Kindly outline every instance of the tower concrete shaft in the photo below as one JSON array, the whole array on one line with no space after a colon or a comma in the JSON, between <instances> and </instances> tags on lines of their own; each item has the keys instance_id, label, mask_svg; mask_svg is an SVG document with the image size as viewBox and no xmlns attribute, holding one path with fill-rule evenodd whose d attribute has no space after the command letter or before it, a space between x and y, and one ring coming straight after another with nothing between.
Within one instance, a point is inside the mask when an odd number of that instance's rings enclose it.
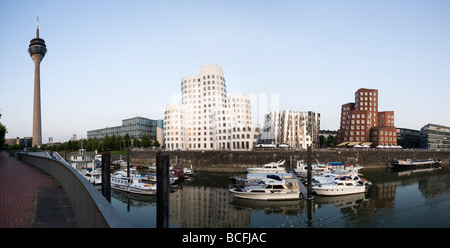
<instances>
[{"instance_id":1,"label":"tower concrete shaft","mask_svg":"<svg viewBox=\"0 0 450 248\"><path fill-rule=\"evenodd\" d=\"M40 63L42 60L44 56L40 53L36 53L32 55L31 56L35 64L34 90L33 111L33 120L32 145L34 146L35 145L39 147L42 145L42 138L41 115L41 110L40 87Z\"/></svg>"},{"instance_id":2,"label":"tower concrete shaft","mask_svg":"<svg viewBox=\"0 0 450 248\"><path fill-rule=\"evenodd\" d=\"M32 39L30 43L28 51L31 57L35 64L34 90L33 113L33 130L32 145L35 145L39 147L42 145L42 138L41 115L41 110L40 87L40 64L45 55L47 51L46 46L44 40L39 38L39 24L36 31L36 38Z\"/></svg>"}]
</instances>

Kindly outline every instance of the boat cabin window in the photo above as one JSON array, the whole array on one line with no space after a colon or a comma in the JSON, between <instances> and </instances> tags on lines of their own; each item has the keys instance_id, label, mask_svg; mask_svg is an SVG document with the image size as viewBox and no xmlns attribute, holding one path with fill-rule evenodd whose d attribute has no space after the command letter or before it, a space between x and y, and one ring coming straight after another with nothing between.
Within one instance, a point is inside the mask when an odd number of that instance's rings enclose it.
<instances>
[{"instance_id":1,"label":"boat cabin window","mask_svg":"<svg viewBox=\"0 0 450 248\"><path fill-rule=\"evenodd\" d=\"M273 189L284 189L283 185L273 185Z\"/></svg>"},{"instance_id":2,"label":"boat cabin window","mask_svg":"<svg viewBox=\"0 0 450 248\"><path fill-rule=\"evenodd\" d=\"M347 183L344 185L349 186L353 186L353 184L351 183Z\"/></svg>"}]
</instances>

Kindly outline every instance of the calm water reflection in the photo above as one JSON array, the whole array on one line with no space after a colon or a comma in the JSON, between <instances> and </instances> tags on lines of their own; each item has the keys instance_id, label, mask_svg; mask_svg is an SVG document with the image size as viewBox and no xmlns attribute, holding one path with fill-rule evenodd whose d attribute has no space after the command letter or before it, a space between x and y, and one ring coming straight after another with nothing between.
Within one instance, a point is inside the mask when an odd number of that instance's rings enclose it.
<instances>
[{"instance_id":1,"label":"calm water reflection","mask_svg":"<svg viewBox=\"0 0 450 248\"><path fill-rule=\"evenodd\" d=\"M370 180L373 184L365 194L335 197L324 197L316 196L316 200L307 202L303 200L276 202L251 201L234 199L228 188L230 176L245 176L245 174L229 173L200 172L194 179L174 189L170 196L170 226L176 228L228 228L265 227L269 228L278 227L296 228L301 227L450 227L450 172L447 164L440 169L431 171L398 173L387 168L371 169L364 169L360 171L366 179ZM141 197L112 191L112 204L125 219L134 227L156 227L156 197Z\"/></svg>"}]
</instances>

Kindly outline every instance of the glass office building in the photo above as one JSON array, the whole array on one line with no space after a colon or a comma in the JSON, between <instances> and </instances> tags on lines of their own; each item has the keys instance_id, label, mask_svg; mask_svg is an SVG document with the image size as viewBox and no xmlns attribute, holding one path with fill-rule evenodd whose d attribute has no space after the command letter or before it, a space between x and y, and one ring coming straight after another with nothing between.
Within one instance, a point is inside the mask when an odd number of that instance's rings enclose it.
<instances>
[{"instance_id":1,"label":"glass office building","mask_svg":"<svg viewBox=\"0 0 450 248\"><path fill-rule=\"evenodd\" d=\"M397 143L398 145L403 147L404 148L420 148L420 132L421 131L417 130L402 128L398 128L396 129L397 137Z\"/></svg>"},{"instance_id":2,"label":"glass office building","mask_svg":"<svg viewBox=\"0 0 450 248\"><path fill-rule=\"evenodd\" d=\"M89 131L87 133L87 138L93 138L95 137L100 140L106 135L110 136L114 135L116 136L120 136L124 137L128 133L131 139L136 138L141 139L145 133L149 136L151 140L157 140L157 130L158 124L162 126L162 120L154 120L146 118L140 117L133 117L135 118L124 119L121 126L111 127Z\"/></svg>"},{"instance_id":3,"label":"glass office building","mask_svg":"<svg viewBox=\"0 0 450 248\"><path fill-rule=\"evenodd\" d=\"M420 133L420 144L421 148L426 149L450 149L450 127L447 127L434 124L428 124L421 128Z\"/></svg>"}]
</instances>

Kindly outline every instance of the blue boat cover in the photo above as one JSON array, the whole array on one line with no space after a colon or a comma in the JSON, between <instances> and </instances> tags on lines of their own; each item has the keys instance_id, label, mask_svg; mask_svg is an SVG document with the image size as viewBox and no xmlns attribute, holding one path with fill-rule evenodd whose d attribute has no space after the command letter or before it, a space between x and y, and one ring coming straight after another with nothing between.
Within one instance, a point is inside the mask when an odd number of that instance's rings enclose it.
<instances>
[{"instance_id":1,"label":"blue boat cover","mask_svg":"<svg viewBox=\"0 0 450 248\"><path fill-rule=\"evenodd\" d=\"M267 179L268 178L274 179L280 181L283 180L277 175L267 175Z\"/></svg>"},{"instance_id":2,"label":"blue boat cover","mask_svg":"<svg viewBox=\"0 0 450 248\"><path fill-rule=\"evenodd\" d=\"M329 162L329 164L334 166L335 165L346 165L342 162Z\"/></svg>"}]
</instances>

